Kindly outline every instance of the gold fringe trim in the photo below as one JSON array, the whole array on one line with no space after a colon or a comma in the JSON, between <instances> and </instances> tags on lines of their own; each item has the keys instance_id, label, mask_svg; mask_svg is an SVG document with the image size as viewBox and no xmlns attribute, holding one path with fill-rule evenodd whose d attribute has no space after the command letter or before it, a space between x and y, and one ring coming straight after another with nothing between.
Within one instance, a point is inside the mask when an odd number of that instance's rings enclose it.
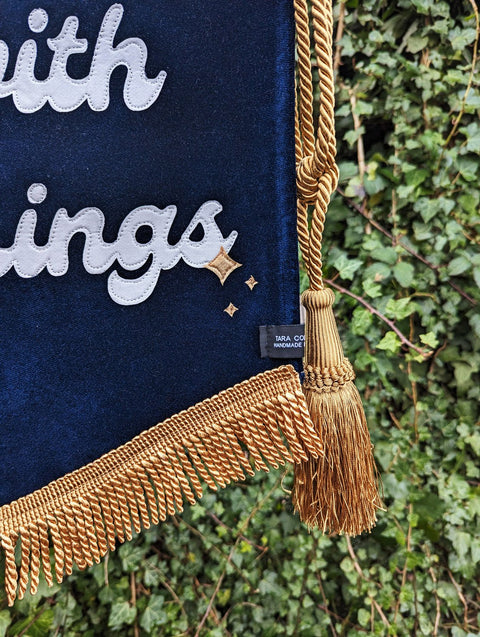
<instances>
[{"instance_id":1,"label":"gold fringe trim","mask_svg":"<svg viewBox=\"0 0 480 637\"><path fill-rule=\"evenodd\" d=\"M29 495L0 508L0 542L5 555L5 586L9 606L18 597L22 599L29 587L32 594L37 591L41 569L48 586L54 584L50 550L53 546L53 572L58 583L71 573L75 563L80 570L97 562L119 542L130 540L133 533L150 527L183 510L184 501L194 504L202 495L202 482L214 490L254 474L254 469L266 471L288 462L300 463L323 455L322 443L312 426L297 374L292 366L285 366L256 376L190 408L145 431L128 443L106 454L99 459ZM19 543L19 568L14 552Z\"/></svg>"}]
</instances>

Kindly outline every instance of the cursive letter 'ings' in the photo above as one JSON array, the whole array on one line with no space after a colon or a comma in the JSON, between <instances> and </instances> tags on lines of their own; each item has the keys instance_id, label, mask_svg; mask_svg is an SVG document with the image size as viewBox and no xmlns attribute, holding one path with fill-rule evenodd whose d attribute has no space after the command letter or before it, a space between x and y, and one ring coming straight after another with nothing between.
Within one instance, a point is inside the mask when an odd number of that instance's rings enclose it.
<instances>
[{"instance_id":1,"label":"cursive letter 'ings'","mask_svg":"<svg viewBox=\"0 0 480 637\"><path fill-rule=\"evenodd\" d=\"M140 206L131 211L122 222L116 240L110 243L103 241L105 217L102 211L95 207L84 208L71 218L65 208L60 208L53 218L48 241L45 245L36 245L35 238L37 211L32 208L23 212L18 223L13 244L9 247L0 249L0 277L4 276L12 267L22 279L35 277L45 269L53 276L61 276L67 273L69 265L69 244L75 234L84 234L83 265L89 274L104 274L115 262L128 271L138 271L152 258L147 271L134 279L123 277L116 269L108 276L108 292L113 301L121 305L135 305L143 302L151 295L157 284L161 271L174 268L181 259L192 268L205 268L223 250L228 254L239 234L234 230L225 238L214 219L223 209L217 201L207 201L197 211L176 244L171 244L167 238L178 209L172 205L162 209L152 205ZM38 205L44 202L48 191L44 184L32 184L27 193L29 202ZM137 231L145 226L151 229L151 239L143 244L137 240ZM203 238L197 242L191 238L199 225L203 231Z\"/></svg>"}]
</instances>

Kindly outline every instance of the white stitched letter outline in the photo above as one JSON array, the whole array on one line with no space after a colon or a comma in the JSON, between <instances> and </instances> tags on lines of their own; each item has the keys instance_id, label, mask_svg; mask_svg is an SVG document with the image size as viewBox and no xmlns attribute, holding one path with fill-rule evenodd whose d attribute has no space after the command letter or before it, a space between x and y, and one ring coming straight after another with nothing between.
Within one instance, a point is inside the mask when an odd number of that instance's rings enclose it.
<instances>
[{"instance_id":1,"label":"white stitched letter outline","mask_svg":"<svg viewBox=\"0 0 480 637\"><path fill-rule=\"evenodd\" d=\"M13 267L19 276L26 278L36 277L45 267L52 276L63 276L69 268L68 250L70 241L75 234L84 233L83 265L89 274L105 273L115 262L128 271L136 271L146 264L151 255L152 259L146 272L135 279L124 278L115 270L108 277L108 293L116 303L127 306L142 303L151 295L157 283L161 271L173 268L181 259L193 268L203 268L218 255L222 247L228 254L239 234L234 230L225 239L215 221L215 217L223 208L217 201L207 201L199 208L185 230L177 244L171 245L168 241L168 235L177 212L176 206L167 206L164 210L152 205L138 207L127 215L121 225L116 240L110 244L103 241L105 218L101 210L94 207L84 208L71 218L63 207L54 216L47 243L39 247L35 242L37 212L33 209L26 210L20 218L13 244L8 248L0 248L0 278ZM28 201L41 203L46 195L46 187L42 184L32 184L28 190ZM150 241L141 244L136 237L137 230L146 226L152 230ZM194 241L190 238L200 224L203 229L203 239Z\"/></svg>"},{"instance_id":2,"label":"white stitched letter outline","mask_svg":"<svg viewBox=\"0 0 480 637\"><path fill-rule=\"evenodd\" d=\"M117 3L112 5L105 14L95 46L89 75L81 79L71 78L67 71L68 58L72 55L86 53L89 41L77 38L79 22L76 16L67 17L58 36L47 40L48 47L54 52L48 77L44 80L38 80L35 76L35 66L37 54L37 43L32 39L25 41L20 48L12 79L4 80L9 58L9 46L0 39L0 98L11 96L17 109L23 113L33 113L39 110L48 102L55 111L62 112L73 111L86 101L93 111L103 111L107 109L110 101L110 80L113 70L119 66L126 66L127 72L123 93L126 106L133 111L141 111L149 108L157 99L162 89L167 73L162 70L155 78L147 78L145 71L148 52L145 42L139 38L129 38L114 46L114 40L124 12L123 6ZM30 30L35 33L43 32L48 23L48 14L42 9L34 9L29 16L28 22Z\"/></svg>"}]
</instances>

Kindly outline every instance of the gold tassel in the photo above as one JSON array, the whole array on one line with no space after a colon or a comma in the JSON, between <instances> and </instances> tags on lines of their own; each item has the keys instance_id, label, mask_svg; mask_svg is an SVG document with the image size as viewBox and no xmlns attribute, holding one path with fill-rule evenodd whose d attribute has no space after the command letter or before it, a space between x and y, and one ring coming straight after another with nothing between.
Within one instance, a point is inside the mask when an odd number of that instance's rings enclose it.
<instances>
[{"instance_id":1,"label":"gold tassel","mask_svg":"<svg viewBox=\"0 0 480 637\"><path fill-rule=\"evenodd\" d=\"M305 376L303 388L311 418L324 447L324 454L295 465L293 502L302 520L310 527L318 527L324 532L338 534L343 533L354 536L372 528L376 522L376 509L383 507L378 494L377 477L372 447L360 395L354 383L355 374L351 364L344 356L332 308L335 297L331 289L307 290L302 296L302 303L306 310L306 333L304 366Z\"/></svg>"}]
</instances>

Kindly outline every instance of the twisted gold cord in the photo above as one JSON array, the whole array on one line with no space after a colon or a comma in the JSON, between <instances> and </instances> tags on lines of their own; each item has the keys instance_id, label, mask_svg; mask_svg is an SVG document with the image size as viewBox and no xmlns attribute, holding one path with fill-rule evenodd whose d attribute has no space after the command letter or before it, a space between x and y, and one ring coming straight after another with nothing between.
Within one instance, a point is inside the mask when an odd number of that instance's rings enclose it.
<instances>
[{"instance_id":1,"label":"twisted gold cord","mask_svg":"<svg viewBox=\"0 0 480 637\"><path fill-rule=\"evenodd\" d=\"M338 182L338 169L335 158L336 154L334 101L333 48L333 20L331 0L311 0L311 17L309 16L307 0L294 0L298 63L296 129L297 186L298 193L297 206L297 228L300 246L312 290L323 289L322 268L322 241L326 214L329 202ZM313 118L313 80L310 44L311 46L310 29L313 25L313 38L316 62L319 74L319 116L316 134ZM309 224L309 206L313 207Z\"/></svg>"}]
</instances>

